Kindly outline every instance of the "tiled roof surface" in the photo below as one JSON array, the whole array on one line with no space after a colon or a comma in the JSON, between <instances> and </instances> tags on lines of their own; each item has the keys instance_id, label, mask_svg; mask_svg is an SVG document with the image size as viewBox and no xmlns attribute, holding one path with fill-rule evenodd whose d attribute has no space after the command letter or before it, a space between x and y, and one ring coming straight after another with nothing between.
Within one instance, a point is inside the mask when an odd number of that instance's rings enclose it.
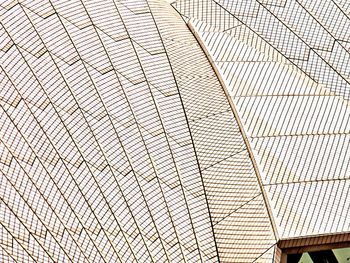
<instances>
[{"instance_id":1,"label":"tiled roof surface","mask_svg":"<svg viewBox=\"0 0 350 263\"><path fill-rule=\"evenodd\" d=\"M244 5L238 1L193 1L191 6L188 1L179 0L173 5L184 15L186 20L191 20L193 30L222 77L245 130L261 173L262 181L270 203L280 238L288 238L346 232L350 230L349 211L349 171L350 155L348 149L350 145L349 126L350 115L348 77L349 53L341 42L350 37L350 32L345 24L350 23L349 18L334 1L324 1L318 8L313 1L283 1L279 4L275 1L244 1ZM226 11L214 19L209 16L211 9ZM228 21L232 18L237 24L231 28L222 26L221 21ZM304 58L295 59L302 54L304 49L309 55ZM341 26L332 21L332 17L336 17ZM318 60L312 61L311 56ZM326 14L325 9L331 10Z\"/></svg>"},{"instance_id":2,"label":"tiled roof surface","mask_svg":"<svg viewBox=\"0 0 350 263\"><path fill-rule=\"evenodd\" d=\"M75 0L11 1L0 2L0 262L274 262L281 251L275 245L281 239L323 235L350 231L349 211L350 115L350 7L347 1L336 0L314 1L292 0L178 0L171 5L163 0Z\"/></svg>"}]
</instances>

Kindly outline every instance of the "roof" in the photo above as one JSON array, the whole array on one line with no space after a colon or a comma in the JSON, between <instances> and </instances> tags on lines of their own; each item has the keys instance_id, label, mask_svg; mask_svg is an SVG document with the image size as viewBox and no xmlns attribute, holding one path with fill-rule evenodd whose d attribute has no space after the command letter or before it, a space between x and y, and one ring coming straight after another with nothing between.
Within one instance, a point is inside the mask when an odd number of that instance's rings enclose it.
<instances>
[{"instance_id":1,"label":"roof","mask_svg":"<svg viewBox=\"0 0 350 263\"><path fill-rule=\"evenodd\" d=\"M5 262L273 262L279 252L276 245L281 240L320 236L349 231L349 153L349 78L348 73L349 11L344 1L325 1L319 9L311 3L283 1L233 1L179 0L171 4L160 0L28 1L3 1L0 5L0 257Z\"/></svg>"},{"instance_id":2,"label":"roof","mask_svg":"<svg viewBox=\"0 0 350 263\"><path fill-rule=\"evenodd\" d=\"M277 228L279 239L301 238L348 232L350 227L348 194L349 188L349 120L350 116L349 99L349 80L347 67L350 60L347 44L350 38L350 33L348 29L349 15L344 2L338 1L323 1L320 5L305 1L246 1L242 2L214 1L193 1L190 6L187 1L178 0L174 5L191 27L222 79L223 84L237 109L237 113L247 134L248 140L258 164L262 180Z\"/></svg>"}]
</instances>

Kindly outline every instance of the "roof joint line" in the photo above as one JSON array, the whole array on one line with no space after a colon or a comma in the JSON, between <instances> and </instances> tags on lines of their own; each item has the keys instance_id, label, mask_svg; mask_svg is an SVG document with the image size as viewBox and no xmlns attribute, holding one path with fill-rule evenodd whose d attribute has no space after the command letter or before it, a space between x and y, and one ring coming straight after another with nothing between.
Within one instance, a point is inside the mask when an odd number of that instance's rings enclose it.
<instances>
[{"instance_id":1,"label":"roof joint line","mask_svg":"<svg viewBox=\"0 0 350 263\"><path fill-rule=\"evenodd\" d=\"M229 93L225 80L221 74L219 69L215 63L215 61L207 48L205 44L197 32L191 20L186 24L195 37L208 59L213 69L216 74L225 94L227 99L229 103L233 114L236 120L243 138L245 144L251 160L263 198L264 202L274 235L276 241L279 240L279 236L276 224L273 216L272 209L269 203L267 194L264 188L262 180L261 173L256 160L253 153L252 148L249 141L237 110Z\"/></svg>"}]
</instances>

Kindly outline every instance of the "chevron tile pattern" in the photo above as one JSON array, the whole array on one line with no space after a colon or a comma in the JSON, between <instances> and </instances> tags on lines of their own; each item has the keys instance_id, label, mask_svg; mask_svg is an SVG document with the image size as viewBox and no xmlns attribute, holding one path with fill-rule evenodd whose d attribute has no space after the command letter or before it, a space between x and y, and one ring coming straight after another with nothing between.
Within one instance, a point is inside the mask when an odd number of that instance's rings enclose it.
<instances>
[{"instance_id":1,"label":"chevron tile pattern","mask_svg":"<svg viewBox=\"0 0 350 263\"><path fill-rule=\"evenodd\" d=\"M350 232L349 210L350 116L350 5L347 0L197 0L2 0L0 4L0 262L275 262L279 262L281 252L278 241Z\"/></svg>"}]
</instances>

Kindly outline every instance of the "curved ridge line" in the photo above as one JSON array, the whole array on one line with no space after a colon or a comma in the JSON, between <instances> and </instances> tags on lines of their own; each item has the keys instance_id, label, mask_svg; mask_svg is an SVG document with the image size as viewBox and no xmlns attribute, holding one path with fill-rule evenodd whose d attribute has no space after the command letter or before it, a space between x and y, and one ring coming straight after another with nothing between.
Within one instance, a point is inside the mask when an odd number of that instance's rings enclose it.
<instances>
[{"instance_id":1,"label":"curved ridge line","mask_svg":"<svg viewBox=\"0 0 350 263\"><path fill-rule=\"evenodd\" d=\"M268 200L268 197L264 188L263 183L261 178L261 174L249 141L237 110L231 97L228 90L225 80L222 75L213 58L206 46L197 32L191 20L186 23L188 27L197 40L208 59L213 69L216 74L228 101L234 116L236 120L243 138L245 144L255 172L257 179L263 198L265 205L270 221L276 242L279 240L279 236L276 224L273 216L272 209Z\"/></svg>"}]
</instances>

